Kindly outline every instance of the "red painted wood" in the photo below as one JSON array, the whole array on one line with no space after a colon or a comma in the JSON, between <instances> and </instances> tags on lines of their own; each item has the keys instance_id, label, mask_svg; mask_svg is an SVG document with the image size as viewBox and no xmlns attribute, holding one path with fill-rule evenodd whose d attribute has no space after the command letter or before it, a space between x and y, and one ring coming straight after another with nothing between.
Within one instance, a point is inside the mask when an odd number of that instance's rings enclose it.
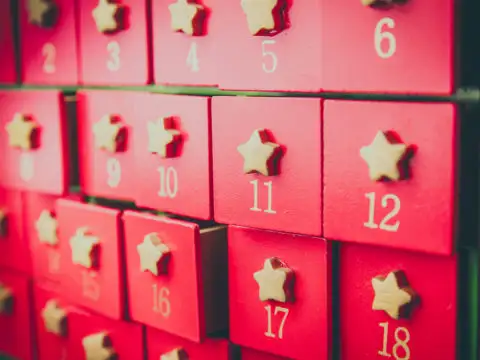
<instances>
[{"instance_id":1,"label":"red painted wood","mask_svg":"<svg viewBox=\"0 0 480 360\"><path fill-rule=\"evenodd\" d=\"M389 356L379 354L383 349L385 330L379 324L388 323L387 343L385 353L391 354L390 358L394 359L395 331L401 340L406 340L406 330L411 338L407 343L410 353L410 358L447 360L454 359L456 352L457 304L457 257L442 257L376 247L352 244L341 245L340 258L340 289L339 304L342 359L349 360L353 359L358 360L377 358L382 359ZM410 285L420 298L420 305L414 310L410 319L404 320L394 320L382 311L371 310L374 294L371 284L371 279L376 276L385 276L393 270L403 270ZM399 346L397 350L397 358L405 358L407 352ZM402 326L405 330L395 330ZM356 326L351 326L353 321Z\"/></svg>"},{"instance_id":2,"label":"red painted wood","mask_svg":"<svg viewBox=\"0 0 480 360\"><path fill-rule=\"evenodd\" d=\"M64 194L68 190L69 178L68 163L69 157L67 147L68 138L66 136L64 99L61 93L54 91L45 91L0 91L0 102L2 109L2 117L0 117L0 127L2 131L0 135L0 152L2 156L1 162L3 171L0 175L0 185L10 188L35 191L58 195ZM31 116L33 120L39 127L39 143L37 148L27 151L10 147L8 141L8 135L4 128L11 121L16 113ZM48 164L48 171L45 171L45 164Z\"/></svg>"},{"instance_id":3,"label":"red painted wood","mask_svg":"<svg viewBox=\"0 0 480 360\"><path fill-rule=\"evenodd\" d=\"M21 69L23 82L34 84L59 85L76 85L78 82L79 63L78 65L77 21L76 6L72 5L72 0L59 0L54 2L58 9L58 14L57 21L54 26L47 28L43 28L28 21L29 16L27 5L28 1L19 1L20 8L19 17L20 29Z\"/></svg>"},{"instance_id":4,"label":"red painted wood","mask_svg":"<svg viewBox=\"0 0 480 360\"><path fill-rule=\"evenodd\" d=\"M213 124L212 132L215 221L225 223L306 234L321 235L322 229L322 190L321 167L322 150L321 129L321 104L317 99L218 97L213 99ZM243 173L243 158L236 148L249 139L254 130L262 128L269 130L275 142L281 145L282 155L279 161L279 174L272 176ZM268 205L269 195L268 184L271 180L271 209ZM258 204L255 208L255 188L258 187ZM250 208L261 209L255 211Z\"/></svg>"},{"instance_id":5,"label":"red painted wood","mask_svg":"<svg viewBox=\"0 0 480 360\"><path fill-rule=\"evenodd\" d=\"M230 338L233 343L278 355L301 360L316 358L329 358L330 350L331 321L330 296L330 269L331 263L329 246L324 239L231 226L229 230L229 288L230 310ZM268 301L263 302L259 300L259 288L252 275L263 268L264 262L269 257L278 257L295 273L294 293L295 301L291 303ZM268 330L268 310L265 306L271 306L271 335L267 336ZM282 319L284 319L282 334L280 332ZM283 308L274 314L277 307Z\"/></svg>"},{"instance_id":6,"label":"red painted wood","mask_svg":"<svg viewBox=\"0 0 480 360\"><path fill-rule=\"evenodd\" d=\"M326 101L324 116L325 146L324 169L325 174L324 231L326 238L334 240L360 242L441 254L450 254L453 250L453 238L455 146L455 134L456 110L452 104L417 104L395 103ZM391 131L412 149L413 157L409 160L410 175L407 179L393 182L377 182L370 180L366 163L360 156L360 148L371 143L378 131ZM369 205L374 202L365 195L375 193L374 223L379 227L365 226L369 221ZM398 213L389 219L385 218L395 209L395 204L399 209ZM399 227L396 231L388 230L389 225ZM383 221L388 229L380 225Z\"/></svg>"}]
</instances>

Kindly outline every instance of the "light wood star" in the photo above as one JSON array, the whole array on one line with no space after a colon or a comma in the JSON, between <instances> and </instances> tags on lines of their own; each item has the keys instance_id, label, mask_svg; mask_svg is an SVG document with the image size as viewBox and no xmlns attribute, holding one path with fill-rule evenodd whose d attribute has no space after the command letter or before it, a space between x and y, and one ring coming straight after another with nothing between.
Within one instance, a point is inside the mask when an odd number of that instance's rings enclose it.
<instances>
[{"instance_id":1,"label":"light wood star","mask_svg":"<svg viewBox=\"0 0 480 360\"><path fill-rule=\"evenodd\" d=\"M117 4L110 0L99 0L98 5L93 9L92 13L97 29L101 33L110 33L115 32L121 29L122 25L121 16L124 9L122 5Z\"/></svg>"},{"instance_id":2,"label":"light wood star","mask_svg":"<svg viewBox=\"0 0 480 360\"><path fill-rule=\"evenodd\" d=\"M148 146L149 152L158 154L163 158L167 158L175 156L175 150L177 143L180 139L181 135L180 131L173 129L173 118L169 117L158 118L156 121L149 121L147 125L148 135Z\"/></svg>"},{"instance_id":3,"label":"light wood star","mask_svg":"<svg viewBox=\"0 0 480 360\"><path fill-rule=\"evenodd\" d=\"M252 134L249 140L245 143L238 146L237 151L241 154L244 159L244 163L243 170L245 174L254 173L259 173L265 176L270 176L275 174L275 169L272 161L279 155L280 145L268 141L268 134L265 129L257 129Z\"/></svg>"},{"instance_id":4,"label":"light wood star","mask_svg":"<svg viewBox=\"0 0 480 360\"><path fill-rule=\"evenodd\" d=\"M43 27L51 27L54 23L54 16L57 9L56 5L53 0L27 0L27 9L29 18L29 22L38 26Z\"/></svg>"},{"instance_id":5,"label":"light wood star","mask_svg":"<svg viewBox=\"0 0 480 360\"><path fill-rule=\"evenodd\" d=\"M188 356L186 352L183 348L177 348L173 350L160 356L160 360L188 360Z\"/></svg>"},{"instance_id":6,"label":"light wood star","mask_svg":"<svg viewBox=\"0 0 480 360\"><path fill-rule=\"evenodd\" d=\"M165 245L156 233L150 233L145 236L142 243L137 245L137 251L139 255L140 259L140 263L141 271L148 271L157 276L161 273L166 272L166 266L168 262L170 255L170 250L167 245Z\"/></svg>"},{"instance_id":7,"label":"light wood star","mask_svg":"<svg viewBox=\"0 0 480 360\"><path fill-rule=\"evenodd\" d=\"M42 243L48 244L54 246L58 244L58 237L57 233L58 223L56 219L53 215L51 211L47 210L43 210L35 223L35 227L39 241Z\"/></svg>"},{"instance_id":8,"label":"light wood star","mask_svg":"<svg viewBox=\"0 0 480 360\"><path fill-rule=\"evenodd\" d=\"M0 208L0 237L5 237L7 234L7 209L3 208Z\"/></svg>"},{"instance_id":9,"label":"light wood star","mask_svg":"<svg viewBox=\"0 0 480 360\"><path fill-rule=\"evenodd\" d=\"M100 245L100 240L98 237L91 235L90 231L85 227L77 229L76 233L70 240L70 244L72 252L72 263L82 266L86 268L92 268L98 266L98 252Z\"/></svg>"},{"instance_id":10,"label":"light wood star","mask_svg":"<svg viewBox=\"0 0 480 360\"><path fill-rule=\"evenodd\" d=\"M249 30L252 35L259 35L262 31L273 32L278 31L278 24L276 20L281 16L280 8L280 0L241 0L241 6L246 16Z\"/></svg>"},{"instance_id":11,"label":"light wood star","mask_svg":"<svg viewBox=\"0 0 480 360\"><path fill-rule=\"evenodd\" d=\"M45 305L41 313L46 331L62 337L65 337L67 333L67 311L58 305L57 301L51 298Z\"/></svg>"},{"instance_id":12,"label":"light wood star","mask_svg":"<svg viewBox=\"0 0 480 360\"><path fill-rule=\"evenodd\" d=\"M114 153L118 151L122 143L122 136L121 132L123 129L123 125L118 122L113 115L105 115L97 122L93 126L93 132L95 139L95 144L96 148L105 150L109 152Z\"/></svg>"},{"instance_id":13,"label":"light wood star","mask_svg":"<svg viewBox=\"0 0 480 360\"><path fill-rule=\"evenodd\" d=\"M417 296L411 287L408 286L405 274L401 271L394 271L389 273L386 277L378 276L372 279L372 286L375 294L372 306L372 310L384 310L392 319L408 318L410 314L411 308L417 298Z\"/></svg>"},{"instance_id":14,"label":"light wood star","mask_svg":"<svg viewBox=\"0 0 480 360\"><path fill-rule=\"evenodd\" d=\"M171 29L176 32L179 31L191 36L201 34L201 28L198 22L198 18L202 13L204 11L204 7L198 4L192 3L187 0L176 0L176 2L169 5L168 7L170 12L171 18Z\"/></svg>"},{"instance_id":15,"label":"light wood star","mask_svg":"<svg viewBox=\"0 0 480 360\"><path fill-rule=\"evenodd\" d=\"M10 147L19 148L23 150L31 150L34 146L33 139L34 131L39 127L25 115L20 113L16 113L13 118L13 120L8 123L5 128L8 134Z\"/></svg>"},{"instance_id":16,"label":"light wood star","mask_svg":"<svg viewBox=\"0 0 480 360\"><path fill-rule=\"evenodd\" d=\"M14 302L13 294L12 290L3 284L0 283L0 314L9 314L12 312L13 308L13 300Z\"/></svg>"},{"instance_id":17,"label":"light wood star","mask_svg":"<svg viewBox=\"0 0 480 360\"><path fill-rule=\"evenodd\" d=\"M284 303L293 301L294 272L289 268L278 258L269 258L265 260L263 269L259 271L255 272L253 276L259 287L259 299L262 301L273 300Z\"/></svg>"},{"instance_id":18,"label":"light wood star","mask_svg":"<svg viewBox=\"0 0 480 360\"><path fill-rule=\"evenodd\" d=\"M82 344L84 349L85 355L85 360L112 360L116 357L116 353L109 336L107 332L101 332L103 333L98 333L87 336L82 339Z\"/></svg>"},{"instance_id":19,"label":"light wood star","mask_svg":"<svg viewBox=\"0 0 480 360\"><path fill-rule=\"evenodd\" d=\"M371 144L360 149L360 155L367 164L369 169L369 175L371 180L376 181L386 178L396 181L400 179L401 175L398 168L400 160L405 156L408 147L404 144L394 144L389 142L384 132L379 131Z\"/></svg>"}]
</instances>

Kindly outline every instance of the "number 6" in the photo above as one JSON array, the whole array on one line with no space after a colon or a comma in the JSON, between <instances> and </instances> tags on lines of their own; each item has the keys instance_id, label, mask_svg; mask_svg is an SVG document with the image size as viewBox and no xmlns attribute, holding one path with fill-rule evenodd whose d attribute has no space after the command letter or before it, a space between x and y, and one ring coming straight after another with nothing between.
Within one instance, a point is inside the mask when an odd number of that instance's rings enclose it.
<instances>
[{"instance_id":1,"label":"number 6","mask_svg":"<svg viewBox=\"0 0 480 360\"><path fill-rule=\"evenodd\" d=\"M375 28L374 43L375 49L379 57L383 59L387 59L391 57L395 54L396 50L396 38L392 33L387 31L383 31L384 26L388 27L389 29L393 29L395 26L395 21L390 18L382 18L377 24ZM388 47L385 52L382 48L382 44L384 41L388 41Z\"/></svg>"}]
</instances>

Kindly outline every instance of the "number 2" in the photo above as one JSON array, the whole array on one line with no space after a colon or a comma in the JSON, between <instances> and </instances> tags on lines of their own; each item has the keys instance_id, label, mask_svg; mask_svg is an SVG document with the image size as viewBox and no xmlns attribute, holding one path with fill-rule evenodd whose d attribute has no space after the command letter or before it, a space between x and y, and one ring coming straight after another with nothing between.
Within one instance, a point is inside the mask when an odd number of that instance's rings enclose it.
<instances>
[{"instance_id":1,"label":"number 2","mask_svg":"<svg viewBox=\"0 0 480 360\"><path fill-rule=\"evenodd\" d=\"M285 323L289 313L289 309L278 306L275 306L275 308L272 316L272 306L268 305L264 307L267 312L267 331L263 334L268 337L282 339L283 337L283 331ZM273 333L272 330L272 317L275 316L279 313L283 313L283 315L279 325L277 334Z\"/></svg>"},{"instance_id":2,"label":"number 2","mask_svg":"<svg viewBox=\"0 0 480 360\"><path fill-rule=\"evenodd\" d=\"M369 199L369 212L368 221L364 223L364 226L368 228L375 229L379 228L379 229L392 232L396 232L399 228L400 222L399 220L389 224L388 222L396 216L397 216L400 210L401 205L400 200L397 195L390 194L384 195L381 200L381 207L386 208L389 204L390 200L393 201L393 207L391 211L385 216L379 224L375 224L375 216L376 194L373 192L364 195Z\"/></svg>"},{"instance_id":3,"label":"number 2","mask_svg":"<svg viewBox=\"0 0 480 360\"><path fill-rule=\"evenodd\" d=\"M379 57L383 59L387 59L393 56L396 52L396 39L392 32L384 31L383 30L385 26L392 30L395 26L395 21L391 18L386 17L381 19L377 24L375 28L374 37L374 46L377 53ZM386 50L384 50L384 43L386 43Z\"/></svg>"},{"instance_id":4,"label":"number 2","mask_svg":"<svg viewBox=\"0 0 480 360\"><path fill-rule=\"evenodd\" d=\"M121 51L119 43L115 41L112 41L107 44L107 50L109 54L109 58L107 61L107 67L110 71L114 72L119 70L121 66L120 55L120 51Z\"/></svg>"},{"instance_id":5,"label":"number 2","mask_svg":"<svg viewBox=\"0 0 480 360\"><path fill-rule=\"evenodd\" d=\"M267 45L273 45L276 43L275 40L266 40L262 41L262 56L264 57L264 61L262 63L262 67L264 72L267 73L272 73L276 71L278 63L278 59L276 54L272 51L267 50ZM269 59L268 61L269 65L267 65L267 58Z\"/></svg>"},{"instance_id":6,"label":"number 2","mask_svg":"<svg viewBox=\"0 0 480 360\"><path fill-rule=\"evenodd\" d=\"M42 54L44 58L43 67L43 71L48 74L52 74L56 72L56 64L55 66L56 58L56 50L55 46L51 43L46 43L42 48Z\"/></svg>"}]
</instances>

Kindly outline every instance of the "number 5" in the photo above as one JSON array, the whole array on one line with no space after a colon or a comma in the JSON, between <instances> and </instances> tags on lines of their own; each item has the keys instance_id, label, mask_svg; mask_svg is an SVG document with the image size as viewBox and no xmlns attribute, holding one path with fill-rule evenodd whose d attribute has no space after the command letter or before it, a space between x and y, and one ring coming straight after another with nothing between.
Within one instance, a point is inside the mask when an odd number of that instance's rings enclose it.
<instances>
[{"instance_id":1,"label":"number 5","mask_svg":"<svg viewBox=\"0 0 480 360\"><path fill-rule=\"evenodd\" d=\"M267 51L267 45L273 45L276 43L275 40L264 40L262 43L262 55L264 58L269 58L270 66L268 66L265 62L266 59L264 59L264 62L262 64L263 71L266 73L271 73L275 72L277 67L278 61L277 55L273 52L271 51Z\"/></svg>"}]
</instances>

